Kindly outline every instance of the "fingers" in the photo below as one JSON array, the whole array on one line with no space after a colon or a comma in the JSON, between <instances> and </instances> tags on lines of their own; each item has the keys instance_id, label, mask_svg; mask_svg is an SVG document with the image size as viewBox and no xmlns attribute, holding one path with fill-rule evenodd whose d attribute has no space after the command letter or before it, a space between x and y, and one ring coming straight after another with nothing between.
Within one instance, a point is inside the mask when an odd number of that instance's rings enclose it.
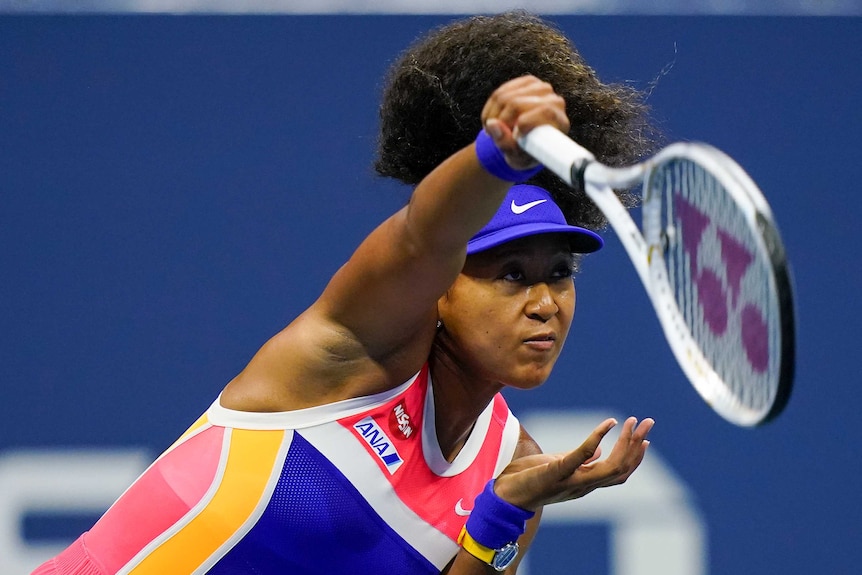
<instances>
[{"instance_id":1,"label":"fingers","mask_svg":"<svg viewBox=\"0 0 862 575\"><path fill-rule=\"evenodd\" d=\"M493 92L485 104L481 116L483 125L494 119L498 120L513 130L517 129L523 133L539 124L553 123L568 131L569 121L565 113L565 102L561 96L557 95L551 85L532 76L524 76L506 82Z\"/></svg>"},{"instance_id":2,"label":"fingers","mask_svg":"<svg viewBox=\"0 0 862 575\"><path fill-rule=\"evenodd\" d=\"M595 451L594 455L586 460L584 462L582 465L588 465L595 461L596 461L601 457L602 453L602 451L601 446L598 446Z\"/></svg>"},{"instance_id":3,"label":"fingers","mask_svg":"<svg viewBox=\"0 0 862 575\"><path fill-rule=\"evenodd\" d=\"M532 76L524 76L509 81L500 86L488 99L483 109L481 117L483 125L499 149L506 155L507 159L517 164L529 163L530 159L520 148L517 143L517 138L539 125L550 124L565 132L569 129L569 121L566 112L564 99L555 93L551 85Z\"/></svg>"},{"instance_id":4,"label":"fingers","mask_svg":"<svg viewBox=\"0 0 862 575\"><path fill-rule=\"evenodd\" d=\"M618 442L624 441L631 442L636 442L645 440L647 435L654 425L654 420L650 418L646 418L639 423L635 417L629 417L624 423Z\"/></svg>"},{"instance_id":5,"label":"fingers","mask_svg":"<svg viewBox=\"0 0 862 575\"><path fill-rule=\"evenodd\" d=\"M617 425L617 421L612 418L608 418L596 427L587 439L576 449L568 453L559 460L559 467L558 471L560 479L570 476L583 464L596 460L600 453L599 444L611 429Z\"/></svg>"},{"instance_id":6,"label":"fingers","mask_svg":"<svg viewBox=\"0 0 862 575\"><path fill-rule=\"evenodd\" d=\"M597 426L578 448L563 454L539 454L529 455L513 460L496 480L495 491L500 497L525 509L536 509L547 504L583 497L596 489L624 483L642 462L650 441L646 439L655 422L649 418L639 422L631 416L624 423L609 456L605 459L599 459L601 441L617 424L616 419L607 419Z\"/></svg>"},{"instance_id":7,"label":"fingers","mask_svg":"<svg viewBox=\"0 0 862 575\"><path fill-rule=\"evenodd\" d=\"M630 417L624 423L620 435L607 459L606 476L602 478L602 485L613 485L624 483L638 467L644 458L649 442L646 438L656 422L649 417L638 423L636 418Z\"/></svg>"},{"instance_id":8,"label":"fingers","mask_svg":"<svg viewBox=\"0 0 862 575\"><path fill-rule=\"evenodd\" d=\"M654 425L654 419L648 418L639 423L636 418L630 417L623 424L620 434L607 459L598 461L599 443L616 424L615 420L609 419L598 426L580 447L567 454L561 459L558 471L560 478L568 477L573 484L577 483L579 487L591 489L624 483L638 467L644 458L649 442L646 437Z\"/></svg>"},{"instance_id":9,"label":"fingers","mask_svg":"<svg viewBox=\"0 0 862 575\"><path fill-rule=\"evenodd\" d=\"M523 76L504 83L493 92L486 102L481 114L481 118L484 125L490 119L499 118L511 127L513 118L512 113L515 108L511 108L505 113L506 107L518 105L514 100L522 96L533 96L538 93L546 91L549 85L541 82L533 76Z\"/></svg>"}]
</instances>

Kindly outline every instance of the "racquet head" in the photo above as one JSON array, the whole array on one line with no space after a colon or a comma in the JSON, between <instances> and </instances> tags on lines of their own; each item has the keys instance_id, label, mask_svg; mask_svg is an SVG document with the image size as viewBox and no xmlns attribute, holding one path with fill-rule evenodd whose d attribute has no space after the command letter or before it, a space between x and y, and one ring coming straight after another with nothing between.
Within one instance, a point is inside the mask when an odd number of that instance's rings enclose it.
<instances>
[{"instance_id":1,"label":"racquet head","mask_svg":"<svg viewBox=\"0 0 862 575\"><path fill-rule=\"evenodd\" d=\"M769 207L760 190L738 164L719 150L702 144L681 143L669 146L651 160L644 179L643 232L648 248L649 290L672 350L695 388L717 413L734 424L749 426L761 424L776 417L784 409L791 394L795 360L794 303L786 254Z\"/></svg>"}]
</instances>

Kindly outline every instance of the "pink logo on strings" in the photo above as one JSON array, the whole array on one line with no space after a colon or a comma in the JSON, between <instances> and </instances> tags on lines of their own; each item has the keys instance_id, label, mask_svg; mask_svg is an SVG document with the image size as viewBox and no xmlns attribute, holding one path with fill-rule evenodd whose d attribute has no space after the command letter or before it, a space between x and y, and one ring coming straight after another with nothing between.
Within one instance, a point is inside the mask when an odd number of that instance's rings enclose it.
<instances>
[{"instance_id":1,"label":"pink logo on strings","mask_svg":"<svg viewBox=\"0 0 862 575\"><path fill-rule=\"evenodd\" d=\"M754 304L747 303L740 308L740 298L742 279L755 258L734 236L716 225L716 234L720 245L721 259L724 265L725 283L712 269L698 269L697 257L703 234L713 221L681 196L675 195L676 208L682 227L683 249L690 257L690 267L705 320L711 332L721 338L727 331L731 314L739 314L741 329L741 341L750 365L757 372L766 372L768 365L768 329L762 313Z\"/></svg>"}]
</instances>

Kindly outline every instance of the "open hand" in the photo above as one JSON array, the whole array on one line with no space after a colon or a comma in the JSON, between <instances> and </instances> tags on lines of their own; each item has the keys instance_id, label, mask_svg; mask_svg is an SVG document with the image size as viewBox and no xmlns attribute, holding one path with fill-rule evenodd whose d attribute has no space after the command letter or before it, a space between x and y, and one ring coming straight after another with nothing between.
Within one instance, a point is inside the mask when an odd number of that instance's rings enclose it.
<instances>
[{"instance_id":1,"label":"open hand","mask_svg":"<svg viewBox=\"0 0 862 575\"><path fill-rule=\"evenodd\" d=\"M515 460L507 466L495 482L495 492L501 498L524 509L535 510L546 504L580 498L598 488L624 483L641 463L650 442L646 439L655 422L648 418L639 423L636 418L630 417L624 423L621 433L607 459L599 459L601 439L618 423L613 419L606 420L595 429L581 446L570 452L562 454L539 454L526 456Z\"/></svg>"}]
</instances>

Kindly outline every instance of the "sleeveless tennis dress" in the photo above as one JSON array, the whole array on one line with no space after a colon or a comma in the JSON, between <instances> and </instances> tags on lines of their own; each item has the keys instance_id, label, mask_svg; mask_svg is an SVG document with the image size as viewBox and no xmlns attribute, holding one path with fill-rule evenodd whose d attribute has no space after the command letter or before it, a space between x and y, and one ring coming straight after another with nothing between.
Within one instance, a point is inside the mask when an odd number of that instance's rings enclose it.
<instances>
[{"instance_id":1,"label":"sleeveless tennis dress","mask_svg":"<svg viewBox=\"0 0 862 575\"><path fill-rule=\"evenodd\" d=\"M474 496L511 461L519 435L519 424L499 393L482 413L461 452L451 464L443 458L436 438L433 393L426 366L408 382L388 392L295 411L272 413L249 413L224 409L217 400L201 418L144 472L103 517L64 552L39 567L32 575L150 575L197 574L224 575L380 574L419 575L440 573L458 551L456 539L472 507Z\"/></svg>"}]
</instances>

